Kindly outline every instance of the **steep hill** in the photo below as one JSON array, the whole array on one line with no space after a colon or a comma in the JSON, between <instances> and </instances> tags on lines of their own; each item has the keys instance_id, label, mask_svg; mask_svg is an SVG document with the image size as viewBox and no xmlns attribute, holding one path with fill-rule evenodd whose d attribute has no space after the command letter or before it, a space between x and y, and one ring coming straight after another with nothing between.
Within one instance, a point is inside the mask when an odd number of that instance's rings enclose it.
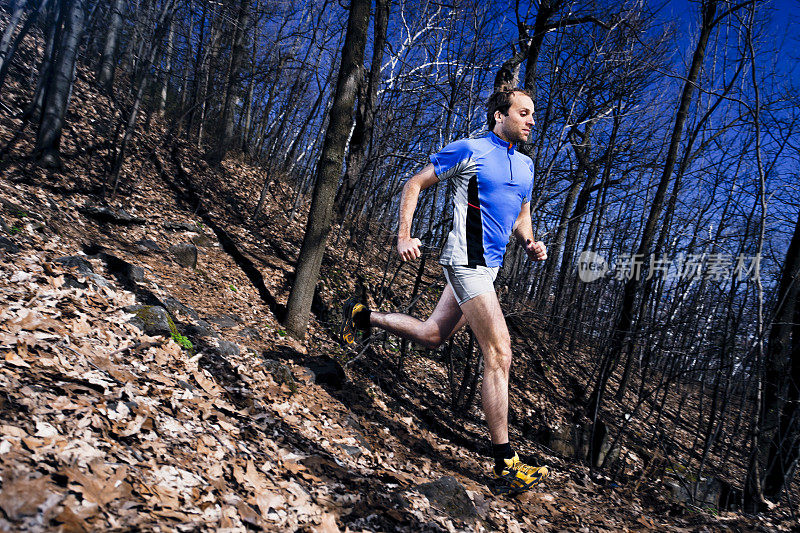
<instances>
[{"instance_id":1,"label":"steep hill","mask_svg":"<svg viewBox=\"0 0 800 533\"><path fill-rule=\"evenodd\" d=\"M197 147L170 136L170 128L156 116L140 126L119 184L105 183L115 105L91 88L89 72L81 67L72 100L62 172L43 171L26 158L32 149L31 128L24 130L1 165L0 196L0 347L2 351L0 411L1 527L9 531L190 530L345 531L713 531L788 530L795 526L789 511L756 517L674 501L665 482L676 470L654 450L646 450L649 422L641 413L642 448L617 447L621 466L613 480L602 470L593 472L570 456L580 453L582 420L573 419L591 363L579 349L571 353L539 331L532 310L522 307L509 318L515 347L512 400L512 437L526 457L548 464L554 472L543 487L516 498L493 495L488 480L487 436L476 399L460 411L451 409L449 362L454 361L455 384L465 363L455 354L411 350L400 365L400 341L379 335L353 352L334 341L340 303L355 290L364 290L373 305L388 275L398 276L383 309L406 306L415 280L411 269L388 268L389 249L379 241L346 245L347 231L328 247L310 331L304 343L287 337L279 321L292 281L293 264L303 235L304 215L289 219L293 196L290 184L275 176L263 213L252 216L265 175L261 167L231 157L219 170L207 167ZM17 117L31 92L19 75L13 79L0 124L0 141L4 145L22 127ZM429 311L443 285L431 260L416 313Z\"/></svg>"}]
</instances>

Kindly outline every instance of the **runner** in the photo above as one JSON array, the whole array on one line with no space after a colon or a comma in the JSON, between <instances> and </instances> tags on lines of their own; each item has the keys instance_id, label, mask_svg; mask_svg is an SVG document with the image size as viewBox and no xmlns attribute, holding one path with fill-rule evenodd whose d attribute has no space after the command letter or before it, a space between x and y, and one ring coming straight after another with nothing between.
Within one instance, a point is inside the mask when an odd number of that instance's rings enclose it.
<instances>
[{"instance_id":1,"label":"runner","mask_svg":"<svg viewBox=\"0 0 800 533\"><path fill-rule=\"evenodd\" d=\"M507 242L512 232L525 249L530 260L539 261L547 259L545 244L533 238L530 209L533 173L532 160L515 149L515 143L526 141L534 124L532 99L526 91L514 89L494 92L487 102L488 135L482 138L457 140L429 158L431 162L405 184L401 197L397 250L403 261L410 261L420 257L420 239L410 237L410 229L420 192L442 180L454 180L453 225L440 258L447 284L435 309L427 320L422 321L405 314L376 312L351 298L345 305L341 334L344 342L353 343L355 330L367 331L374 326L429 348L437 348L463 326L469 324L479 344L485 362L482 389L482 405L490 434L495 462L493 470L496 480L510 493L522 492L538 484L548 476L548 468L524 465L510 445L508 434L508 384L512 353L509 333L493 284L502 263Z\"/></svg>"}]
</instances>

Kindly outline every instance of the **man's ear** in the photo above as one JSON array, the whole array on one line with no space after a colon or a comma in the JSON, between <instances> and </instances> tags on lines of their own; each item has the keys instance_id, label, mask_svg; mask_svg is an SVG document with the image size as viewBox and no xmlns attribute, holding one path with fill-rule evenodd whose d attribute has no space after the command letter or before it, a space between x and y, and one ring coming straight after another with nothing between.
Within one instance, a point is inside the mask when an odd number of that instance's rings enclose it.
<instances>
[{"instance_id":1,"label":"man's ear","mask_svg":"<svg viewBox=\"0 0 800 533\"><path fill-rule=\"evenodd\" d=\"M495 117L495 122L500 123L502 122L503 114L503 113L498 110L495 112L494 119Z\"/></svg>"}]
</instances>

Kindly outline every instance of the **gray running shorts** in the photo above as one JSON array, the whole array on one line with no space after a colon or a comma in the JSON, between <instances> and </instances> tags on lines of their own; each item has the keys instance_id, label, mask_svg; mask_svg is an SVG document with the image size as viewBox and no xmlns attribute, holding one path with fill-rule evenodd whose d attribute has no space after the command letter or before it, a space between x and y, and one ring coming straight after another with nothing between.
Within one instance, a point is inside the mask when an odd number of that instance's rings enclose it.
<instances>
[{"instance_id":1,"label":"gray running shorts","mask_svg":"<svg viewBox=\"0 0 800 533\"><path fill-rule=\"evenodd\" d=\"M494 281L499 271L499 267L492 267L480 266L470 267L464 266L442 265L444 274L447 281L453 290L459 305L463 305L467 301L481 294L494 291Z\"/></svg>"}]
</instances>

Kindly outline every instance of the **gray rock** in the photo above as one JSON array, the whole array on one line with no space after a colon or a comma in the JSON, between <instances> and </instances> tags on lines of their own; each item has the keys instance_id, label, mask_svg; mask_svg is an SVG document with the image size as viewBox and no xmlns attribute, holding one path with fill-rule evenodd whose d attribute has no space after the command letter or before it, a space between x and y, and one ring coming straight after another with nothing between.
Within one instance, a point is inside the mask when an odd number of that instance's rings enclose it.
<instances>
[{"instance_id":1,"label":"gray rock","mask_svg":"<svg viewBox=\"0 0 800 533\"><path fill-rule=\"evenodd\" d=\"M77 270L78 273L85 274L93 273L93 269L91 264L84 256L66 256L55 259L55 262L60 264L67 268Z\"/></svg>"},{"instance_id":2,"label":"gray rock","mask_svg":"<svg viewBox=\"0 0 800 533\"><path fill-rule=\"evenodd\" d=\"M125 311L137 315L129 321L150 336L171 335L172 331L170 324L171 320L167 312L163 307L157 306L132 305L124 308Z\"/></svg>"},{"instance_id":3,"label":"gray rock","mask_svg":"<svg viewBox=\"0 0 800 533\"><path fill-rule=\"evenodd\" d=\"M187 316L195 320L199 320L199 315L194 309L184 304L172 296L168 296L163 301L164 305L171 314L176 316L180 315Z\"/></svg>"},{"instance_id":4,"label":"gray rock","mask_svg":"<svg viewBox=\"0 0 800 533\"><path fill-rule=\"evenodd\" d=\"M224 355L228 356L232 355L235 356L240 354L240 349L238 345L232 342L224 340L219 340L218 343L217 351L220 355Z\"/></svg>"},{"instance_id":5,"label":"gray rock","mask_svg":"<svg viewBox=\"0 0 800 533\"><path fill-rule=\"evenodd\" d=\"M86 275L87 279L97 286L103 287L110 288L110 282L102 276L92 273Z\"/></svg>"},{"instance_id":6,"label":"gray rock","mask_svg":"<svg viewBox=\"0 0 800 533\"><path fill-rule=\"evenodd\" d=\"M223 328L228 328L235 327L243 321L239 317L228 315L222 314L224 315L216 315L208 316L207 320Z\"/></svg>"},{"instance_id":7,"label":"gray rock","mask_svg":"<svg viewBox=\"0 0 800 533\"><path fill-rule=\"evenodd\" d=\"M3 236L0 236L0 249L3 249L11 253L15 253L19 252L19 248L9 239Z\"/></svg>"},{"instance_id":8,"label":"gray rock","mask_svg":"<svg viewBox=\"0 0 800 533\"><path fill-rule=\"evenodd\" d=\"M460 519L468 519L477 518L478 514L472 501L467 494L463 486L453 476L445 476L435 481L422 484L416 487L416 490L428 497L429 501L453 518Z\"/></svg>"},{"instance_id":9,"label":"gray rock","mask_svg":"<svg viewBox=\"0 0 800 533\"><path fill-rule=\"evenodd\" d=\"M198 226L196 224L184 222L166 221L162 225L163 228L170 231L191 231L195 232L199 230Z\"/></svg>"},{"instance_id":10,"label":"gray rock","mask_svg":"<svg viewBox=\"0 0 800 533\"><path fill-rule=\"evenodd\" d=\"M264 362L264 367L272 376L276 383L281 384L286 384L293 392L297 390L297 385L289 368L285 365L275 360L267 359Z\"/></svg>"},{"instance_id":11,"label":"gray rock","mask_svg":"<svg viewBox=\"0 0 800 533\"><path fill-rule=\"evenodd\" d=\"M64 286L68 288L73 288L85 290L89 287L89 282L95 286L111 288L110 282L101 276L93 273L89 273L84 275L87 282L79 281L77 277L71 274L65 274Z\"/></svg>"},{"instance_id":12,"label":"gray rock","mask_svg":"<svg viewBox=\"0 0 800 533\"><path fill-rule=\"evenodd\" d=\"M218 335L211 329L211 325L207 322L201 319L197 319L195 324L188 324L185 326L186 330L186 335L192 338L207 337L212 337L216 338Z\"/></svg>"},{"instance_id":13,"label":"gray rock","mask_svg":"<svg viewBox=\"0 0 800 533\"><path fill-rule=\"evenodd\" d=\"M146 219L139 217L135 217L123 209L117 209L105 206L89 205L85 205L77 209L85 215L103 222L112 222L120 224L143 224Z\"/></svg>"},{"instance_id":14,"label":"gray rock","mask_svg":"<svg viewBox=\"0 0 800 533\"><path fill-rule=\"evenodd\" d=\"M142 282L145 280L145 272L143 268L132 264L114 255L101 251L96 256L104 261L109 272L123 281Z\"/></svg>"},{"instance_id":15,"label":"gray rock","mask_svg":"<svg viewBox=\"0 0 800 533\"><path fill-rule=\"evenodd\" d=\"M145 272L143 267L138 266L134 265L130 265L127 274L129 278L133 281L137 282L141 282L145 281Z\"/></svg>"},{"instance_id":16,"label":"gray rock","mask_svg":"<svg viewBox=\"0 0 800 533\"><path fill-rule=\"evenodd\" d=\"M68 288L72 288L79 289L83 290L88 288L88 284L78 281L76 277L70 274L66 274L64 278L64 287Z\"/></svg>"},{"instance_id":17,"label":"gray rock","mask_svg":"<svg viewBox=\"0 0 800 533\"><path fill-rule=\"evenodd\" d=\"M170 246L169 250L178 264L187 268L196 268L197 264L197 247L193 244L185 243L176 245Z\"/></svg>"},{"instance_id":18,"label":"gray rock","mask_svg":"<svg viewBox=\"0 0 800 533\"><path fill-rule=\"evenodd\" d=\"M214 247L217 243L206 235L201 233L202 234L196 235L191 237L191 241L196 245L202 247Z\"/></svg>"},{"instance_id":19,"label":"gray rock","mask_svg":"<svg viewBox=\"0 0 800 533\"><path fill-rule=\"evenodd\" d=\"M151 251L160 253L163 252L162 248L154 241L150 239L143 239L136 242L137 249L143 252L147 252Z\"/></svg>"},{"instance_id":20,"label":"gray rock","mask_svg":"<svg viewBox=\"0 0 800 533\"><path fill-rule=\"evenodd\" d=\"M680 502L692 502L698 504L703 504L718 508L720 503L720 498L723 487L722 482L716 478L704 478L697 482L680 481L676 482L672 481L668 482L668 486L670 487L673 499Z\"/></svg>"},{"instance_id":21,"label":"gray rock","mask_svg":"<svg viewBox=\"0 0 800 533\"><path fill-rule=\"evenodd\" d=\"M253 340L260 340L261 336L258 331L250 327L246 327L239 331L239 335L241 338Z\"/></svg>"},{"instance_id":22,"label":"gray rock","mask_svg":"<svg viewBox=\"0 0 800 533\"><path fill-rule=\"evenodd\" d=\"M352 457L357 458L363 454L363 450L357 446L353 446L344 444L338 444L339 448Z\"/></svg>"}]
</instances>

